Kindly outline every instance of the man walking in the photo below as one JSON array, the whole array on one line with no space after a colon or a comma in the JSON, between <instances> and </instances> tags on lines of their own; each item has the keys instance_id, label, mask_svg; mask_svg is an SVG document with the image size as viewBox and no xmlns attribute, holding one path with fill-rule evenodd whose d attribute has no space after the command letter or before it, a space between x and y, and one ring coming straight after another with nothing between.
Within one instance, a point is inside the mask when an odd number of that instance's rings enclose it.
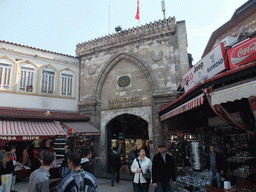
<instances>
[{"instance_id":1,"label":"man walking","mask_svg":"<svg viewBox=\"0 0 256 192\"><path fill-rule=\"evenodd\" d=\"M29 192L49 192L50 179L49 181L50 174L49 171L51 167L54 163L54 156L52 153L48 152L46 152L43 157L42 164L42 166L38 169L31 173L29 180L28 191Z\"/></svg>"},{"instance_id":2,"label":"man walking","mask_svg":"<svg viewBox=\"0 0 256 192\"><path fill-rule=\"evenodd\" d=\"M114 147L110 154L109 159L109 169L111 176L111 185L114 186L114 185L115 175L116 177L116 183L119 183L120 176L120 172L121 164L120 156L117 150L118 148L119 147Z\"/></svg>"},{"instance_id":3,"label":"man walking","mask_svg":"<svg viewBox=\"0 0 256 192\"><path fill-rule=\"evenodd\" d=\"M153 188L154 186L156 192L171 192L170 178L172 179L174 186L176 183L176 178L175 174L174 161L173 161L171 156L166 153L166 145L163 143L158 146L159 151L160 152L156 154L153 159L152 174L152 180Z\"/></svg>"},{"instance_id":4,"label":"man walking","mask_svg":"<svg viewBox=\"0 0 256 192\"><path fill-rule=\"evenodd\" d=\"M128 166L130 171L133 176L134 179L134 173L131 172L131 167L135 158L137 158L139 156L137 148L137 143L133 142L132 145L132 149L128 154ZM135 184L133 181L133 192L135 192Z\"/></svg>"},{"instance_id":5,"label":"man walking","mask_svg":"<svg viewBox=\"0 0 256 192\"><path fill-rule=\"evenodd\" d=\"M210 155L208 160L207 161L207 168L209 169L210 177L210 184L212 187L212 183L215 176L216 178L218 188L221 188L221 175L223 175L225 170L226 170L226 162L225 160L220 153L216 152L216 149L214 145L211 145L210 148Z\"/></svg>"},{"instance_id":6,"label":"man walking","mask_svg":"<svg viewBox=\"0 0 256 192\"><path fill-rule=\"evenodd\" d=\"M83 192L98 192L97 186L96 179L93 175L87 172L85 172L82 168L81 170L80 162L81 160L79 155L75 153L71 153L68 158L68 163L69 169L72 171L64 178L63 178L57 186L55 191L58 192Z\"/></svg>"},{"instance_id":7,"label":"man walking","mask_svg":"<svg viewBox=\"0 0 256 192\"><path fill-rule=\"evenodd\" d=\"M68 158L70 154L69 147L67 144L64 148L64 153L65 151L64 157L62 163L62 171L61 175L63 179L70 171L68 165Z\"/></svg>"},{"instance_id":8,"label":"man walking","mask_svg":"<svg viewBox=\"0 0 256 192\"><path fill-rule=\"evenodd\" d=\"M93 174L93 166L91 160L90 162L91 155L91 151L89 149L85 149L82 153L83 154L82 157L84 158L81 158L81 166L83 170L88 172L92 174Z\"/></svg>"}]
</instances>

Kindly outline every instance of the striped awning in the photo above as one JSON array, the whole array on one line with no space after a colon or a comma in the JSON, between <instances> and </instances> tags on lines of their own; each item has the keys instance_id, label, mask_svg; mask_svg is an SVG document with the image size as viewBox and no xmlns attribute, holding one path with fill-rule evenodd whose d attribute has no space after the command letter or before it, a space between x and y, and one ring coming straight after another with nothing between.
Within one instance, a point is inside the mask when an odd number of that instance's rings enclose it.
<instances>
[{"instance_id":1,"label":"striped awning","mask_svg":"<svg viewBox=\"0 0 256 192\"><path fill-rule=\"evenodd\" d=\"M60 124L60 122L56 121L53 122L31 121L1 120L0 121L0 141L5 141L20 140L18 141L29 140L42 139L50 137L59 136L66 137L67 135L62 128Z\"/></svg>"},{"instance_id":2,"label":"striped awning","mask_svg":"<svg viewBox=\"0 0 256 192\"><path fill-rule=\"evenodd\" d=\"M204 96L204 94L200 94L200 95L192 99L176 108L172 110L161 116L160 115L160 120L163 121L169 118L184 112L190 110L199 106L203 104Z\"/></svg>"}]
</instances>

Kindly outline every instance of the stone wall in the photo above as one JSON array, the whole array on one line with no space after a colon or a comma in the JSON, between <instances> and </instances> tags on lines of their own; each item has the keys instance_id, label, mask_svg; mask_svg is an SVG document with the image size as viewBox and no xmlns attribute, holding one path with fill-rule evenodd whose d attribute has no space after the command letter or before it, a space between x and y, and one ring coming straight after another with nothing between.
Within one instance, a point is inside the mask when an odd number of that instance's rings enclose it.
<instances>
[{"instance_id":1,"label":"stone wall","mask_svg":"<svg viewBox=\"0 0 256 192\"><path fill-rule=\"evenodd\" d=\"M187 41L185 23L184 21L176 22L176 18L170 18L135 28L121 31L115 34L78 44L76 51L77 55L80 59L80 94L79 111L91 117L91 123L101 130L101 135L95 143L95 148L101 150L98 154L98 159L100 170L106 170L107 164L106 125L115 117L122 114L133 114L147 121L148 127L150 146L150 152L151 158L157 151L157 144L163 141L163 133L158 114L160 107L168 104L175 99L177 86L182 82L182 74L189 68L187 52Z\"/></svg>"}]
</instances>

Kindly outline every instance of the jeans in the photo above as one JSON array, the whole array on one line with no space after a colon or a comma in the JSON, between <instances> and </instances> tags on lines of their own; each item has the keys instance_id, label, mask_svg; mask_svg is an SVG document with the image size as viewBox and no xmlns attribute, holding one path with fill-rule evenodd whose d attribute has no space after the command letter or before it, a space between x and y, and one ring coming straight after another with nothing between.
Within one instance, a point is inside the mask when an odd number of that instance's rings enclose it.
<instances>
[{"instance_id":1,"label":"jeans","mask_svg":"<svg viewBox=\"0 0 256 192\"><path fill-rule=\"evenodd\" d=\"M12 174L3 174L5 175L1 175L2 186L1 184L0 189L0 191L3 192L9 192L11 191L12 179Z\"/></svg>"},{"instance_id":2,"label":"jeans","mask_svg":"<svg viewBox=\"0 0 256 192\"><path fill-rule=\"evenodd\" d=\"M111 183L114 183L115 177L116 175L116 183L119 183L120 175L120 170L116 171L111 174Z\"/></svg>"},{"instance_id":3,"label":"jeans","mask_svg":"<svg viewBox=\"0 0 256 192\"><path fill-rule=\"evenodd\" d=\"M212 183L214 179L214 177L216 177L216 181L217 181L218 188L221 188L221 177L220 173L219 173L216 171L210 171L210 184L212 187Z\"/></svg>"},{"instance_id":4,"label":"jeans","mask_svg":"<svg viewBox=\"0 0 256 192\"><path fill-rule=\"evenodd\" d=\"M148 183L144 183L140 184L141 183L135 183L135 192L148 192L149 186L149 184Z\"/></svg>"},{"instance_id":5,"label":"jeans","mask_svg":"<svg viewBox=\"0 0 256 192\"><path fill-rule=\"evenodd\" d=\"M170 182L157 182L158 187L155 189L155 192L171 192L171 189Z\"/></svg>"},{"instance_id":6,"label":"jeans","mask_svg":"<svg viewBox=\"0 0 256 192\"><path fill-rule=\"evenodd\" d=\"M63 178L70 173L69 167L62 167L62 171L61 176Z\"/></svg>"}]
</instances>

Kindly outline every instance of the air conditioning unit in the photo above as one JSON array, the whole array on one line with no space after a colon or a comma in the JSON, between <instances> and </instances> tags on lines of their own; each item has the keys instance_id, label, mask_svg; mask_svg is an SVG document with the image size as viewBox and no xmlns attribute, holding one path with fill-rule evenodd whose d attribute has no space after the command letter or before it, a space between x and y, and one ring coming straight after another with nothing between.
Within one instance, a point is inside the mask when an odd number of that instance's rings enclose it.
<instances>
[{"instance_id":1,"label":"air conditioning unit","mask_svg":"<svg viewBox=\"0 0 256 192\"><path fill-rule=\"evenodd\" d=\"M225 43L224 44L224 47L230 46L230 45L236 41L237 41L237 37L234 37L228 36L226 37L219 42L215 44L214 46L215 48L215 45L216 45L221 42Z\"/></svg>"}]
</instances>

